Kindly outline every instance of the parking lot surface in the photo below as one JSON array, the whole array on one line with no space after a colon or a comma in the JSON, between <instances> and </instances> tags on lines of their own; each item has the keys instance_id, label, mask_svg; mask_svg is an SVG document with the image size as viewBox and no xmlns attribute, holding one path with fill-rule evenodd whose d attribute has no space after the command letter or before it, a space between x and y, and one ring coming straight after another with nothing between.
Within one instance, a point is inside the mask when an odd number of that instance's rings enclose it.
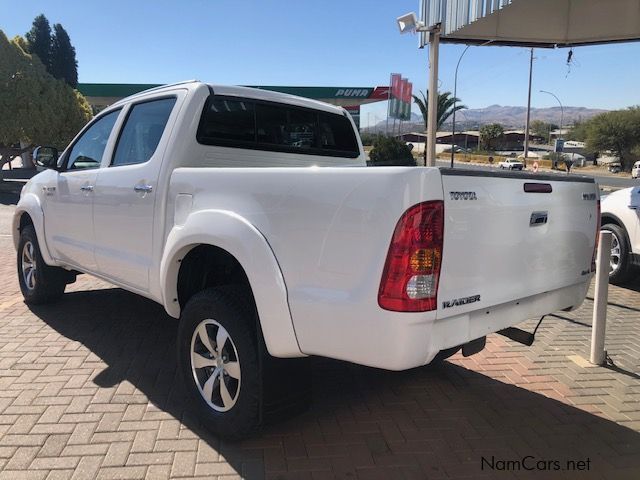
<instances>
[{"instance_id":1,"label":"parking lot surface","mask_svg":"<svg viewBox=\"0 0 640 480\"><path fill-rule=\"evenodd\" d=\"M83 275L58 304L30 308L22 302L15 271L15 255L7 222L13 206L0 206L0 479L118 478L379 479L510 478L640 479L640 282L626 288L610 287L606 345L612 362L606 367L588 366L592 301L588 299L578 311L546 317L531 348L492 334L484 351L468 359L458 355L440 365L393 373L322 359L312 359L313 403L307 412L266 427L261 434L239 443L222 442L202 429L185 407L185 396L176 372L175 355L176 320L169 318L159 305ZM531 332L537 320L531 319L521 326Z\"/></svg>"}]
</instances>

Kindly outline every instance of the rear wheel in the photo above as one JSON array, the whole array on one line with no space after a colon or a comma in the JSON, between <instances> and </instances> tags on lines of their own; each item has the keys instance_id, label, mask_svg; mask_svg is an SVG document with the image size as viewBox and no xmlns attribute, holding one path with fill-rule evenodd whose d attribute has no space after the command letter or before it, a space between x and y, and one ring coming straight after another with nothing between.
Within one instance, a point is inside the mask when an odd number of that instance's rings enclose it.
<instances>
[{"instance_id":1,"label":"rear wheel","mask_svg":"<svg viewBox=\"0 0 640 480\"><path fill-rule=\"evenodd\" d=\"M251 304L222 289L211 288L195 294L188 302L182 313L178 334L178 365L184 380L192 407L203 424L212 431L224 437L234 439L244 437L258 427L260 414L260 367L258 359L257 336L255 330L256 316Z\"/></svg>"},{"instance_id":2,"label":"rear wheel","mask_svg":"<svg viewBox=\"0 0 640 480\"><path fill-rule=\"evenodd\" d=\"M21 231L17 256L17 268L20 288L26 303L31 304L43 304L58 300L64 292L70 273L61 268L47 265L43 260L35 230L32 225L26 225Z\"/></svg>"},{"instance_id":3,"label":"rear wheel","mask_svg":"<svg viewBox=\"0 0 640 480\"><path fill-rule=\"evenodd\" d=\"M613 284L621 284L627 282L631 277L633 273L633 269L630 262L630 247L624 229L617 225L613 224L607 224L602 227L602 230L611 232L612 236L610 264L609 281Z\"/></svg>"}]
</instances>

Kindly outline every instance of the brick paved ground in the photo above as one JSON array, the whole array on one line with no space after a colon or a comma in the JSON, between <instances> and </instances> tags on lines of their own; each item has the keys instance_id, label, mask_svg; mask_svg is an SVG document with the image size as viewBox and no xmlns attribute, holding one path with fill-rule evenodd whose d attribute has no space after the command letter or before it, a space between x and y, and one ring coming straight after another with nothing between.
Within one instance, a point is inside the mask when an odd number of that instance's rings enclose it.
<instances>
[{"instance_id":1,"label":"brick paved ground","mask_svg":"<svg viewBox=\"0 0 640 480\"><path fill-rule=\"evenodd\" d=\"M183 406L184 394L176 376L174 353L175 322L153 303L87 277L81 278L57 305L29 309L22 301L14 271L14 249L4 229L0 240L0 479L117 478L212 478L333 479L516 478L640 478L640 284L630 289L611 288L607 345L616 366L584 368L575 363L571 356L588 357L591 301L574 313L560 313L543 323L533 348L523 347L497 336L490 336L486 351L467 359L457 356L441 366L392 373L321 359L313 361L313 405L308 412L266 428L261 435L238 444L223 443L200 428ZM560 462L589 460L590 471L550 473L481 469L483 457L497 462L521 459L526 455Z\"/></svg>"}]
</instances>

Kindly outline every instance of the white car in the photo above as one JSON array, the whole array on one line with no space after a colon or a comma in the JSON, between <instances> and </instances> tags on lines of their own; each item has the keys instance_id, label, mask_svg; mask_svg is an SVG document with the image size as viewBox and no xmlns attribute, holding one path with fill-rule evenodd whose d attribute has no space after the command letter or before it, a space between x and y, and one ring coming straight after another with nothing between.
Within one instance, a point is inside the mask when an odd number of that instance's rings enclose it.
<instances>
[{"instance_id":1,"label":"white car","mask_svg":"<svg viewBox=\"0 0 640 480\"><path fill-rule=\"evenodd\" d=\"M302 98L256 89L210 85L194 81L153 89L128 98L105 109L84 128L50 168L34 177L24 188L14 216L13 232L20 286L27 304L45 303L58 299L78 272L91 274L162 304L169 315L178 319L178 363L193 410L205 425L224 437L240 437L257 428L268 405L281 405L309 376L304 357L317 355L390 370L405 370L440 360L462 349L467 356L483 349L487 334L500 331L511 338L533 335L510 327L526 319L581 305L591 280L597 226L598 189L592 178L441 168L399 167L366 167L365 153L351 117L342 108ZM35 156L42 163L56 151L42 147Z\"/></svg>"},{"instance_id":2,"label":"white car","mask_svg":"<svg viewBox=\"0 0 640 480\"><path fill-rule=\"evenodd\" d=\"M632 178L636 179L640 178L640 161L636 162L635 162L632 168Z\"/></svg>"},{"instance_id":3,"label":"white car","mask_svg":"<svg viewBox=\"0 0 640 480\"><path fill-rule=\"evenodd\" d=\"M500 169L516 170L523 170L524 166L523 162L520 161L516 159L510 158L504 160L498 164Z\"/></svg>"},{"instance_id":4,"label":"white car","mask_svg":"<svg viewBox=\"0 0 640 480\"><path fill-rule=\"evenodd\" d=\"M622 284L636 277L640 266L640 186L617 191L607 196L602 202L602 230L610 231L612 235L611 261L610 272L610 282L616 284Z\"/></svg>"}]
</instances>

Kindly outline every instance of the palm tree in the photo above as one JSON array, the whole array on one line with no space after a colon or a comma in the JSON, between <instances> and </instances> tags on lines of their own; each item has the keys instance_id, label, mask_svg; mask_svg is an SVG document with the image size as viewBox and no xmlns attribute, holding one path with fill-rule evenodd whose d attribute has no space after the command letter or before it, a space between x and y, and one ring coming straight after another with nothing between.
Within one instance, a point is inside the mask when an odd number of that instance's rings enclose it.
<instances>
[{"instance_id":1,"label":"palm tree","mask_svg":"<svg viewBox=\"0 0 640 480\"><path fill-rule=\"evenodd\" d=\"M437 116L437 124L436 131L440 129L446 120L456 111L468 108L467 106L459 104L460 99L452 96L451 92L443 92L438 95ZM416 95L413 95L413 99L418 106L423 116L426 132L428 128L428 104L429 92L425 95L421 90L422 99ZM424 158L425 165L426 165L427 153L426 143L425 141Z\"/></svg>"},{"instance_id":2,"label":"palm tree","mask_svg":"<svg viewBox=\"0 0 640 480\"><path fill-rule=\"evenodd\" d=\"M460 99L452 96L451 92L443 92L438 95L437 118L437 130L439 130L442 126L453 113L453 112L468 108L467 106L459 104ZM416 95L413 95L413 99L418 106L424 119L425 127L426 131L428 127L428 101L429 95L428 90L426 95L420 90L421 98ZM454 109L454 103L456 104Z\"/></svg>"}]
</instances>

